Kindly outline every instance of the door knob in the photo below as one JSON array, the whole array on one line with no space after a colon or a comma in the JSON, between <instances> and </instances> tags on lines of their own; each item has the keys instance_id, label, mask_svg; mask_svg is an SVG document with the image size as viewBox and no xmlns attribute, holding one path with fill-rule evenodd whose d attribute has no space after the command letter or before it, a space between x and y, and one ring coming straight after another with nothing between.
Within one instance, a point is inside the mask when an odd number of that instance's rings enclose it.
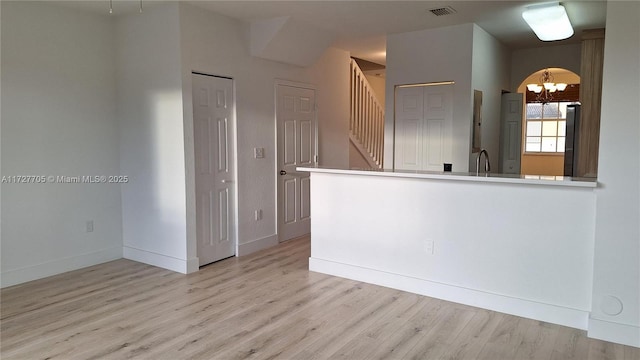
<instances>
[{"instance_id":1,"label":"door knob","mask_svg":"<svg viewBox=\"0 0 640 360\"><path fill-rule=\"evenodd\" d=\"M232 180L230 180L222 179L221 182L224 183L232 183Z\"/></svg>"},{"instance_id":2,"label":"door knob","mask_svg":"<svg viewBox=\"0 0 640 360\"><path fill-rule=\"evenodd\" d=\"M284 170L280 170L280 175L285 175L288 173Z\"/></svg>"}]
</instances>

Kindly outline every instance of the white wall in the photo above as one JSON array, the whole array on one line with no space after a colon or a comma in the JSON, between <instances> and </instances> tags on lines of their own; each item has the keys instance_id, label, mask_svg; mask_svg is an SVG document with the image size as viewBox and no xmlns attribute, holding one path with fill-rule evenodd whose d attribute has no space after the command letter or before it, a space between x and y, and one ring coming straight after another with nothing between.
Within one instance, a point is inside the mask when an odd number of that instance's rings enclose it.
<instances>
[{"instance_id":1,"label":"white wall","mask_svg":"<svg viewBox=\"0 0 640 360\"><path fill-rule=\"evenodd\" d=\"M274 83L277 78L313 84L317 89L321 165L348 167L349 53L331 48L311 67L305 68L249 57L244 25L229 18L174 2L147 7L143 14L132 13L115 18L100 14L88 14L58 5L2 2L3 15L2 22L2 88L11 90L2 93L2 175L38 174L69 175L128 175L130 182L124 185L70 185L66 187L3 185L2 220L2 264L3 284L13 284L120 257L125 257L183 272L197 270L195 243L195 210L189 181L193 181L193 137L191 109L191 70L233 76L236 80L239 125L240 239L243 243L276 239L275 216L275 161ZM267 158L260 162L251 157L252 147L265 147ZM89 235L84 233L86 220L95 220L95 231ZM264 220L253 222L254 209L263 209ZM43 95L32 101L34 93Z\"/></svg>"},{"instance_id":2,"label":"white wall","mask_svg":"<svg viewBox=\"0 0 640 360\"><path fill-rule=\"evenodd\" d=\"M399 177L386 177L384 173L332 174L313 172L311 182L312 235L310 269L331 274L391 287L457 302L583 329L587 327L591 292L594 233L595 197L593 188L562 187L549 185L488 183L439 179L415 179ZM461 226L466 219L474 219L472 226Z\"/></svg>"},{"instance_id":3,"label":"white wall","mask_svg":"<svg viewBox=\"0 0 640 360\"><path fill-rule=\"evenodd\" d=\"M307 23L302 22L291 16L276 17L252 22L250 26L250 55L265 59L303 67L308 67L313 65L333 42L335 35L331 32Z\"/></svg>"},{"instance_id":4,"label":"white wall","mask_svg":"<svg viewBox=\"0 0 640 360\"><path fill-rule=\"evenodd\" d=\"M320 165L348 168L349 160L348 119L349 115L349 53L330 47L312 67L304 68L249 56L248 36L245 24L234 19L185 4L180 4L180 15L185 144L187 159L188 213L195 213L194 179L191 71L195 71L213 75L233 77L236 91L238 167L238 216L240 253L251 251L277 243L276 209L275 80L279 79L307 83L315 86L317 90L319 146ZM196 255L195 233L195 223L189 222L189 258ZM265 159L253 159L253 147L265 147ZM263 219L255 222L254 213L258 209L263 209Z\"/></svg>"},{"instance_id":5,"label":"white wall","mask_svg":"<svg viewBox=\"0 0 640 360\"><path fill-rule=\"evenodd\" d=\"M470 145L472 100L472 59L474 24L464 24L455 26L390 35L387 38L386 102L387 108L385 119L385 145L384 164L385 168L391 168L393 164L393 148L394 112L393 108L394 90L395 85L446 81L455 81L453 100L454 104L452 137L453 151L452 158L444 161L453 163L453 172L468 172Z\"/></svg>"},{"instance_id":6,"label":"white wall","mask_svg":"<svg viewBox=\"0 0 640 360\"><path fill-rule=\"evenodd\" d=\"M502 90L509 90L510 62L510 51L502 44L480 27L474 24L473 35L472 90L479 90L483 92L481 135L481 147L487 150L490 156L493 172L498 172L500 161L500 132L501 100ZM472 153L469 157L469 171L475 171L477 154Z\"/></svg>"},{"instance_id":7,"label":"white wall","mask_svg":"<svg viewBox=\"0 0 640 360\"><path fill-rule=\"evenodd\" d=\"M371 168L367 160L357 148L351 140L349 143L349 169L367 169Z\"/></svg>"},{"instance_id":8,"label":"white wall","mask_svg":"<svg viewBox=\"0 0 640 360\"><path fill-rule=\"evenodd\" d=\"M1 247L2 241L2 206L0 205L0 260L2 259L2 245ZM0 112L0 149L2 149L2 115ZM1 82L2 75L0 70L0 111L1 113L2 85L1 87L2 80ZM0 204L2 203L2 189L3 185L0 181ZM0 45L0 69L2 69L2 50ZM0 177L2 174L2 157L0 152ZM2 280L2 270L0 266L0 286L1 288L3 283ZM2 15L2 7L0 4L0 20ZM2 32L2 27L0 24L0 38L1 40ZM2 41L0 40L0 44Z\"/></svg>"},{"instance_id":9,"label":"white wall","mask_svg":"<svg viewBox=\"0 0 640 360\"><path fill-rule=\"evenodd\" d=\"M329 48L315 64L305 70L313 83L317 84L318 90L318 95L319 157L321 166L326 166L347 168L349 164L349 139L350 99L350 77L349 73L350 53L336 48Z\"/></svg>"},{"instance_id":10,"label":"white wall","mask_svg":"<svg viewBox=\"0 0 640 360\"><path fill-rule=\"evenodd\" d=\"M115 77L113 25L108 18L43 3L2 1L2 52L1 175L63 175L70 176L119 175L118 128L116 118ZM120 186L116 184L2 184L2 287L122 257ZM85 232L88 220L94 220L94 232Z\"/></svg>"},{"instance_id":11,"label":"white wall","mask_svg":"<svg viewBox=\"0 0 640 360\"><path fill-rule=\"evenodd\" d=\"M520 84L531 74L542 69L552 67L563 68L580 75L581 55L581 44L570 44L566 45L559 45L517 50L513 51L511 59L511 82L510 89L515 92Z\"/></svg>"},{"instance_id":12,"label":"white wall","mask_svg":"<svg viewBox=\"0 0 640 360\"><path fill-rule=\"evenodd\" d=\"M597 213L596 218L593 305L589 330L589 336L640 347L640 141L640 104L640 15L640 2L609 1L607 5L607 27L605 41L598 180L601 185L598 190ZM620 309L620 314L613 315Z\"/></svg>"},{"instance_id":13,"label":"white wall","mask_svg":"<svg viewBox=\"0 0 640 360\"><path fill-rule=\"evenodd\" d=\"M168 3L146 8L143 14L133 13L119 17L116 23L118 116L120 127L120 153L121 173L130 177L130 182L122 187L122 210L124 257L183 272L197 269L197 258L187 256L185 158L182 113L182 93L180 32L178 4Z\"/></svg>"}]
</instances>

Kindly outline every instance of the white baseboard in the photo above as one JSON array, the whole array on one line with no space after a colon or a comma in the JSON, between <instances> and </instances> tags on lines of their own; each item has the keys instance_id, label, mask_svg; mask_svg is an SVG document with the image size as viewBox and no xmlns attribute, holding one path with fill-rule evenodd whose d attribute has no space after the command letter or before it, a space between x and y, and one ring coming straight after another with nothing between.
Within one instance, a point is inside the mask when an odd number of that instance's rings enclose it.
<instances>
[{"instance_id":1,"label":"white baseboard","mask_svg":"<svg viewBox=\"0 0 640 360\"><path fill-rule=\"evenodd\" d=\"M247 243L239 244L238 247L237 256L244 256L276 245L279 243L277 234L275 234L270 236L252 241Z\"/></svg>"},{"instance_id":2,"label":"white baseboard","mask_svg":"<svg viewBox=\"0 0 640 360\"><path fill-rule=\"evenodd\" d=\"M187 271L186 273L188 274L199 271L199 258L196 257L188 260L187 261Z\"/></svg>"},{"instance_id":3,"label":"white baseboard","mask_svg":"<svg viewBox=\"0 0 640 360\"><path fill-rule=\"evenodd\" d=\"M159 267L186 274L192 273L199 270L199 259L196 257L191 259L185 260L126 246L123 249L123 257L127 259ZM238 246L237 256L244 256L266 248L274 246L278 244L278 238L276 234L271 236L256 240Z\"/></svg>"},{"instance_id":4,"label":"white baseboard","mask_svg":"<svg viewBox=\"0 0 640 360\"><path fill-rule=\"evenodd\" d=\"M147 251L135 248L124 246L123 249L123 258L155 266L185 274L199 270L198 269L198 260L197 258L186 260ZM195 261L195 270L193 269L194 265L194 259Z\"/></svg>"},{"instance_id":5,"label":"white baseboard","mask_svg":"<svg viewBox=\"0 0 640 360\"><path fill-rule=\"evenodd\" d=\"M68 257L22 268L5 271L0 276L0 287L6 287L59 274L66 272L75 270L122 258L122 246L115 247L104 249L89 253Z\"/></svg>"},{"instance_id":6,"label":"white baseboard","mask_svg":"<svg viewBox=\"0 0 640 360\"><path fill-rule=\"evenodd\" d=\"M589 320L588 333L588 337L607 341L640 348L640 326L635 326L591 318Z\"/></svg>"},{"instance_id":7,"label":"white baseboard","mask_svg":"<svg viewBox=\"0 0 640 360\"><path fill-rule=\"evenodd\" d=\"M396 289L462 304L486 309L513 315L585 330L587 329L589 312L570 308L543 303L470 289L382 271L310 257L309 262L309 270Z\"/></svg>"}]
</instances>

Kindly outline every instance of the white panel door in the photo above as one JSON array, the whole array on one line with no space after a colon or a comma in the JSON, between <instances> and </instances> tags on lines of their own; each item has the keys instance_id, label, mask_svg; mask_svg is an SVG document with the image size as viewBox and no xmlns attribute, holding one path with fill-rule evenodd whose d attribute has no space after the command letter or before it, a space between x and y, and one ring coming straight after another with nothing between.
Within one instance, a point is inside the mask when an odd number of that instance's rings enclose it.
<instances>
[{"instance_id":1,"label":"white panel door","mask_svg":"<svg viewBox=\"0 0 640 360\"><path fill-rule=\"evenodd\" d=\"M395 143L395 168L401 170L415 170L442 171L444 162L450 161L452 150L451 134L453 118L452 103L452 85L400 87L396 90L395 113L395 124L396 128Z\"/></svg>"},{"instance_id":2,"label":"white panel door","mask_svg":"<svg viewBox=\"0 0 640 360\"><path fill-rule=\"evenodd\" d=\"M411 170L420 170L422 166L423 151L422 146L423 123L424 109L424 93L422 87L410 87L406 88L398 88L396 94L395 119L396 117L395 162L396 169Z\"/></svg>"},{"instance_id":3,"label":"white panel door","mask_svg":"<svg viewBox=\"0 0 640 360\"><path fill-rule=\"evenodd\" d=\"M193 74L193 98L196 186L196 220L197 252L200 266L235 255L236 243L235 212L235 162L233 146L234 126L233 80L225 78Z\"/></svg>"},{"instance_id":4,"label":"white panel door","mask_svg":"<svg viewBox=\"0 0 640 360\"><path fill-rule=\"evenodd\" d=\"M501 168L499 172L509 174L520 174L521 163L523 110L523 94L519 93L507 93L502 95L501 106L501 139L500 143L501 155Z\"/></svg>"},{"instance_id":5,"label":"white panel door","mask_svg":"<svg viewBox=\"0 0 640 360\"><path fill-rule=\"evenodd\" d=\"M422 88L424 92L424 113L423 117L424 121L422 138L423 142L423 161L421 170L434 171L443 171L443 164L451 159L452 146L451 137L449 134L452 128L453 117L452 104L452 85L440 85L436 86L426 86Z\"/></svg>"},{"instance_id":6,"label":"white panel door","mask_svg":"<svg viewBox=\"0 0 640 360\"><path fill-rule=\"evenodd\" d=\"M315 90L307 88L277 84L276 89L276 108L278 159L278 225L279 241L286 241L310 233L310 182L309 173L296 171L297 166L311 166L315 165L316 147L316 117Z\"/></svg>"}]
</instances>

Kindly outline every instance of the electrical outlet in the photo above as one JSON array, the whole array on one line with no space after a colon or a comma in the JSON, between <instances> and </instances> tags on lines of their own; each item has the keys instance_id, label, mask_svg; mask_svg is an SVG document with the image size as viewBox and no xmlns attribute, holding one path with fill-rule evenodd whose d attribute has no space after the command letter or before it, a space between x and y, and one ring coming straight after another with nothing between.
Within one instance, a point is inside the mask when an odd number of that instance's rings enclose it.
<instances>
[{"instance_id":1,"label":"electrical outlet","mask_svg":"<svg viewBox=\"0 0 640 360\"><path fill-rule=\"evenodd\" d=\"M264 148L258 147L260 148L254 148L254 156L256 159L260 159L264 158Z\"/></svg>"},{"instance_id":2,"label":"electrical outlet","mask_svg":"<svg viewBox=\"0 0 640 360\"><path fill-rule=\"evenodd\" d=\"M86 221L86 232L93 232L94 230L94 224L93 220L88 220L90 221Z\"/></svg>"},{"instance_id":3,"label":"electrical outlet","mask_svg":"<svg viewBox=\"0 0 640 360\"><path fill-rule=\"evenodd\" d=\"M263 210L259 209L254 211L256 212L254 213L255 217L255 221L259 221L262 220L262 211Z\"/></svg>"},{"instance_id":4,"label":"electrical outlet","mask_svg":"<svg viewBox=\"0 0 640 360\"><path fill-rule=\"evenodd\" d=\"M429 239L425 241L425 252L429 255L434 255L435 242L434 241Z\"/></svg>"}]
</instances>

